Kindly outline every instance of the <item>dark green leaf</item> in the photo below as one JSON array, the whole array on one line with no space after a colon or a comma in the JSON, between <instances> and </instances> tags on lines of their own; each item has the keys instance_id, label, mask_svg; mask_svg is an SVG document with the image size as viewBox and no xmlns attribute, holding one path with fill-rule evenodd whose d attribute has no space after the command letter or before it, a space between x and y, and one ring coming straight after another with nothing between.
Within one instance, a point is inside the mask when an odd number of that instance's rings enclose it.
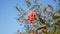
<instances>
[{"instance_id":1,"label":"dark green leaf","mask_svg":"<svg viewBox=\"0 0 60 34\"><path fill-rule=\"evenodd\" d=\"M19 12L20 10L20 9L17 4L16 8Z\"/></svg>"},{"instance_id":2,"label":"dark green leaf","mask_svg":"<svg viewBox=\"0 0 60 34\"><path fill-rule=\"evenodd\" d=\"M60 17L60 16L54 16L51 18L55 19L59 19Z\"/></svg>"},{"instance_id":3,"label":"dark green leaf","mask_svg":"<svg viewBox=\"0 0 60 34\"><path fill-rule=\"evenodd\" d=\"M31 4L29 0L25 0L26 3L29 8Z\"/></svg>"},{"instance_id":4,"label":"dark green leaf","mask_svg":"<svg viewBox=\"0 0 60 34\"><path fill-rule=\"evenodd\" d=\"M50 27L50 24L48 23L45 24L49 27Z\"/></svg>"},{"instance_id":5,"label":"dark green leaf","mask_svg":"<svg viewBox=\"0 0 60 34\"><path fill-rule=\"evenodd\" d=\"M39 18L41 24L45 24L44 20L41 18Z\"/></svg>"},{"instance_id":6,"label":"dark green leaf","mask_svg":"<svg viewBox=\"0 0 60 34\"><path fill-rule=\"evenodd\" d=\"M38 30L43 29L41 27L39 28L36 29Z\"/></svg>"}]
</instances>

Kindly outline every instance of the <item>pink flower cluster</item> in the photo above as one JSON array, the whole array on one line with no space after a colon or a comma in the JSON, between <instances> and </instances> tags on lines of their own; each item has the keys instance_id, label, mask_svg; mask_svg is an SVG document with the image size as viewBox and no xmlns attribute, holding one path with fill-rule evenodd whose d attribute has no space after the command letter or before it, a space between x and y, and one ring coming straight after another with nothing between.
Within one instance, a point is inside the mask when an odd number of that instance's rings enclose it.
<instances>
[{"instance_id":1,"label":"pink flower cluster","mask_svg":"<svg viewBox=\"0 0 60 34\"><path fill-rule=\"evenodd\" d=\"M33 10L29 12L27 16L27 21L29 22L34 20L35 18L36 13L35 12L34 10Z\"/></svg>"}]
</instances>

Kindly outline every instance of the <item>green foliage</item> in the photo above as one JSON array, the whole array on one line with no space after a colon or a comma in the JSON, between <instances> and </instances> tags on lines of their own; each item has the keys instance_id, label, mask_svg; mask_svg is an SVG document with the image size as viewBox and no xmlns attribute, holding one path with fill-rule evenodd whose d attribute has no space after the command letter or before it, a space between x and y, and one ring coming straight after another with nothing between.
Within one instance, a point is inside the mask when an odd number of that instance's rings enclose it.
<instances>
[{"instance_id":1,"label":"green foliage","mask_svg":"<svg viewBox=\"0 0 60 34\"><path fill-rule=\"evenodd\" d=\"M44 20L41 18L39 18L40 24L45 24Z\"/></svg>"},{"instance_id":2,"label":"green foliage","mask_svg":"<svg viewBox=\"0 0 60 34\"><path fill-rule=\"evenodd\" d=\"M55 13L53 6L49 4L47 6L48 6L47 8L43 8L46 7L45 5L42 4L41 6L37 1L39 1L39 0L32 0L34 4L32 5L32 3L30 2L30 0L25 0L25 2L29 10L28 11L26 11L20 7L17 4L16 9L19 11L19 14L18 14L19 15L18 18L20 18L18 20L20 22L20 19L22 21L22 24L24 24L24 26L27 26L25 27L26 33L23 33L23 34L26 34L32 31L38 31L38 30L41 30L42 33L41 34L43 33L45 33L45 34L57 34L60 33L59 31L60 31L60 14L57 11L58 10L59 6L57 7L56 11L57 13ZM42 14L48 14L44 17L42 16ZM47 8L50 8L50 12L49 11L47 12ZM31 16L31 13L34 13L35 12L36 14L32 14L32 16ZM58 2L56 0L53 1ZM31 11L31 13L29 12L28 11ZM27 18L30 18L27 20ZM49 32L46 31L49 30ZM60 0L58 0L59 2ZM34 11L32 11L33 9ZM48 21L50 19L50 21ZM30 22L28 20L30 20ZM37 23L36 25L35 23ZM45 32L43 32L45 30ZM43 13L41 14L41 13ZM29 16L27 17L27 16ZM31 19L31 18L33 18ZM23 23L23 22L25 22ZM32 25L34 25L32 26ZM40 25L42 25L40 26ZM42 27L42 26L44 26ZM36 29L38 29L36 30ZM42 29L44 29L42 30ZM40 7L39 6L40 6ZM42 6L42 7L41 7ZM33 19L33 20L32 19ZM37 21L37 22L36 22ZM36 34L37 34L37 33Z\"/></svg>"},{"instance_id":3,"label":"green foliage","mask_svg":"<svg viewBox=\"0 0 60 34\"><path fill-rule=\"evenodd\" d=\"M60 16L52 16L53 19L60 19Z\"/></svg>"},{"instance_id":4,"label":"green foliage","mask_svg":"<svg viewBox=\"0 0 60 34\"><path fill-rule=\"evenodd\" d=\"M41 30L43 28L41 27L39 28L37 28L37 30Z\"/></svg>"},{"instance_id":5,"label":"green foliage","mask_svg":"<svg viewBox=\"0 0 60 34\"><path fill-rule=\"evenodd\" d=\"M53 25L53 30L52 28L51 34L55 34L56 30L56 25Z\"/></svg>"}]
</instances>

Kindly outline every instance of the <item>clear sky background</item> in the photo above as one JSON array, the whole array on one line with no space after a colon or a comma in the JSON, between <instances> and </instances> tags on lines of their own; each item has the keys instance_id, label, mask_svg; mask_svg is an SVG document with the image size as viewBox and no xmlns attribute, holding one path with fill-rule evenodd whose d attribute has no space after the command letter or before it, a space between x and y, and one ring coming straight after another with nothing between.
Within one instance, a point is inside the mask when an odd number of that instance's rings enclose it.
<instances>
[{"instance_id":1,"label":"clear sky background","mask_svg":"<svg viewBox=\"0 0 60 34\"><path fill-rule=\"evenodd\" d=\"M18 13L15 7L17 3L24 9L26 10L27 9L24 5L23 2L24 4L23 0L0 0L0 34L14 34L14 33L17 29L21 29L19 30L23 31L22 27L23 29L23 26L20 27L18 21L16 21L17 15ZM50 0L42 0L40 1L45 3L45 4L50 3L53 4L51 5L55 7L56 4L52 1Z\"/></svg>"}]
</instances>

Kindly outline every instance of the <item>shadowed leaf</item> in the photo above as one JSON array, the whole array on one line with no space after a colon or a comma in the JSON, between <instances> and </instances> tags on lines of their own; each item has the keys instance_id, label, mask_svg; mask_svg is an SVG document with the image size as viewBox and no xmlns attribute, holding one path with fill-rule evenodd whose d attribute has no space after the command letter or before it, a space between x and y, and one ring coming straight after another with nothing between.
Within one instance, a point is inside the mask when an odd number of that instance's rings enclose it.
<instances>
[{"instance_id":1,"label":"shadowed leaf","mask_svg":"<svg viewBox=\"0 0 60 34\"><path fill-rule=\"evenodd\" d=\"M19 12L20 10L20 9L17 4L16 8Z\"/></svg>"},{"instance_id":2,"label":"shadowed leaf","mask_svg":"<svg viewBox=\"0 0 60 34\"><path fill-rule=\"evenodd\" d=\"M39 28L36 29L38 30L43 29L41 27Z\"/></svg>"},{"instance_id":3,"label":"shadowed leaf","mask_svg":"<svg viewBox=\"0 0 60 34\"><path fill-rule=\"evenodd\" d=\"M41 18L39 18L40 22L40 24L45 24L44 20Z\"/></svg>"}]
</instances>

